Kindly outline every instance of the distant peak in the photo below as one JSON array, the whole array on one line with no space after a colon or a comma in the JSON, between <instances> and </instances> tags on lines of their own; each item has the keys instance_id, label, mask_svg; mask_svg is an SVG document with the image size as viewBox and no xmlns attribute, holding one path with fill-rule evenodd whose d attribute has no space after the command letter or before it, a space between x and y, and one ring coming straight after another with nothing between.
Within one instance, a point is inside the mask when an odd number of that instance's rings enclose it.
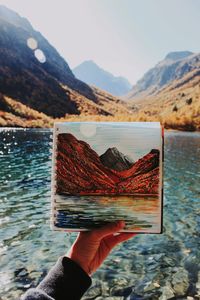
<instances>
[{"instance_id":1,"label":"distant peak","mask_svg":"<svg viewBox=\"0 0 200 300\"><path fill-rule=\"evenodd\" d=\"M96 66L96 63L92 60L87 60L84 62L82 63L95 64Z\"/></svg>"},{"instance_id":2,"label":"distant peak","mask_svg":"<svg viewBox=\"0 0 200 300\"><path fill-rule=\"evenodd\" d=\"M97 64L92 60L87 60L83 62L79 65L93 65L97 66Z\"/></svg>"},{"instance_id":3,"label":"distant peak","mask_svg":"<svg viewBox=\"0 0 200 300\"><path fill-rule=\"evenodd\" d=\"M165 60L170 60L168 59L176 61L177 60L183 59L193 54L193 52L187 51L173 51L175 52L171 52L166 55Z\"/></svg>"},{"instance_id":4,"label":"distant peak","mask_svg":"<svg viewBox=\"0 0 200 300\"><path fill-rule=\"evenodd\" d=\"M3 5L0 5L0 19L12 24L18 27L21 27L28 30L33 30L32 26L29 21L25 18L22 17L16 12Z\"/></svg>"}]
</instances>

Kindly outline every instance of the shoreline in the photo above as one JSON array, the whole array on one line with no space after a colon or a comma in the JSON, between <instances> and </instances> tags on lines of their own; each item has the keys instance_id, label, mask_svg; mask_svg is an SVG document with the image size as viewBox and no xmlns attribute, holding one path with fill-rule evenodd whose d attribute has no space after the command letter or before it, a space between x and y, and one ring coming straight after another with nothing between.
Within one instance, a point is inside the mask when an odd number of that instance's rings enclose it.
<instances>
[{"instance_id":1,"label":"shoreline","mask_svg":"<svg viewBox=\"0 0 200 300\"><path fill-rule=\"evenodd\" d=\"M14 127L8 126L10 127L0 126L0 132L4 131L19 130L33 130L31 129L40 130L45 130L45 131L49 130L53 130L53 127L19 127L21 126L16 127L12 126ZM169 128L164 128L164 131L169 132L179 132L196 133L200 133L200 129L198 130L185 130Z\"/></svg>"}]
</instances>

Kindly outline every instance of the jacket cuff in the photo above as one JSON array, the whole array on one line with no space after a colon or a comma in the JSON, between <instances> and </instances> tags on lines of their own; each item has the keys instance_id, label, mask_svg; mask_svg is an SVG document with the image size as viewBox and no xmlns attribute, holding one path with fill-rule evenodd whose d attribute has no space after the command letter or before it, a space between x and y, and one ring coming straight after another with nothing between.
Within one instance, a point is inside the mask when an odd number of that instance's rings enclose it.
<instances>
[{"instance_id":1,"label":"jacket cuff","mask_svg":"<svg viewBox=\"0 0 200 300\"><path fill-rule=\"evenodd\" d=\"M55 265L49 272L42 282L38 285L38 289L42 290L48 294L48 295L57 300L61 300L70 299L76 300L80 299L85 292L90 286L92 282L91 278L88 275L79 265L67 257L63 256L60 257Z\"/></svg>"}]
</instances>

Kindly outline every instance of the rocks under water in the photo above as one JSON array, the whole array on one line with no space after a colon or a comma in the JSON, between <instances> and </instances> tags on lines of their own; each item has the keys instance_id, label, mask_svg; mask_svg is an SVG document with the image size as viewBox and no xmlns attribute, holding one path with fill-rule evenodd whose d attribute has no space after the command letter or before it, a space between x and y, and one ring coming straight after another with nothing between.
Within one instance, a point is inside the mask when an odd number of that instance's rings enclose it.
<instances>
[{"instance_id":1,"label":"rocks under water","mask_svg":"<svg viewBox=\"0 0 200 300\"><path fill-rule=\"evenodd\" d=\"M133 300L196 299L200 299L200 234L199 178L200 170L200 133L171 132L166 134L165 141L164 212L164 233L160 235L144 234L138 235L131 240L115 248L99 270L93 275L93 287L85 294L84 299L94 299L98 300L109 299ZM18 299L25 290L38 284L61 254L65 254L75 238L76 234L56 233L50 230L49 222L50 206L50 179L51 165L49 154L50 131L39 130L13 131L0 132L0 204L1 208L0 217L1 224L0 229L0 299L5 300Z\"/></svg>"}]
</instances>

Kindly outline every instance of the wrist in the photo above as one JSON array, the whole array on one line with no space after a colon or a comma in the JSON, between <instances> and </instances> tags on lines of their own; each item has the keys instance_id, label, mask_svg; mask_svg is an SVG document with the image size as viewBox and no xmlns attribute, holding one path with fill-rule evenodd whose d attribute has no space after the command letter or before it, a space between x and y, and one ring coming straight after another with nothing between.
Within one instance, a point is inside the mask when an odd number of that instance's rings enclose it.
<instances>
[{"instance_id":1,"label":"wrist","mask_svg":"<svg viewBox=\"0 0 200 300\"><path fill-rule=\"evenodd\" d=\"M75 263L89 276L91 275L89 268L86 267L81 260L76 257L76 256L71 253L69 253L65 256L70 259Z\"/></svg>"}]
</instances>

